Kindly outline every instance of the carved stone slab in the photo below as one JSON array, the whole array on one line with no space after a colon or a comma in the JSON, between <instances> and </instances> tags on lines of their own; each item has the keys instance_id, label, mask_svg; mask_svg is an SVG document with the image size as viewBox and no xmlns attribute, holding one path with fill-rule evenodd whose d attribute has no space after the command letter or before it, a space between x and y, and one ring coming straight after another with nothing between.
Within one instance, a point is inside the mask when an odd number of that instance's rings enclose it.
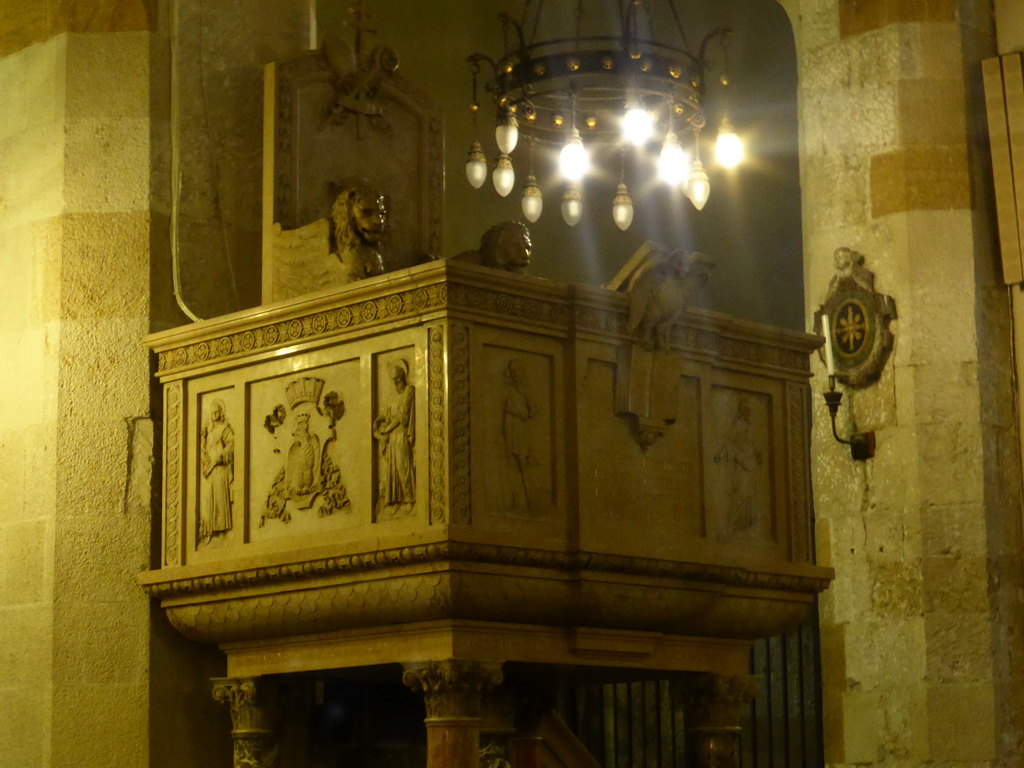
<instances>
[{"instance_id":1,"label":"carved stone slab","mask_svg":"<svg viewBox=\"0 0 1024 768\"><path fill-rule=\"evenodd\" d=\"M391 70L382 71L379 63L361 61L358 71L339 75L336 58L323 49L267 65L265 77L263 228L263 302L274 301L287 294L274 293L273 244L281 235L275 235L274 225L298 232L328 217L340 188L359 179L383 195L387 217L381 248L388 269L410 266L427 254L439 255L442 251L443 159L443 129L440 110L415 85ZM372 84L372 98L365 92L367 84Z\"/></svg>"}]
</instances>

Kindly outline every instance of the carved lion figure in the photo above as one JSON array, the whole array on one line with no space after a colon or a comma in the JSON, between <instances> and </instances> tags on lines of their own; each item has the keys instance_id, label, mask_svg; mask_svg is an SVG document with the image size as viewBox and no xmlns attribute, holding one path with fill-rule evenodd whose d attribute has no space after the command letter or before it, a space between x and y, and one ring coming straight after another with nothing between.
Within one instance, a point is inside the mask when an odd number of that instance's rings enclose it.
<instances>
[{"instance_id":1,"label":"carved lion figure","mask_svg":"<svg viewBox=\"0 0 1024 768\"><path fill-rule=\"evenodd\" d=\"M343 189L332 205L330 219L332 224L335 253L347 270L352 281L381 274L385 271L379 248L386 220L386 211L383 198L378 191L366 183L357 183Z\"/></svg>"},{"instance_id":2,"label":"carved lion figure","mask_svg":"<svg viewBox=\"0 0 1024 768\"><path fill-rule=\"evenodd\" d=\"M532 251L532 245L529 230L523 223L515 221L506 221L493 226L484 232L478 250L462 252L453 258L458 260L504 270L520 274L525 274L530 262Z\"/></svg>"}]
</instances>

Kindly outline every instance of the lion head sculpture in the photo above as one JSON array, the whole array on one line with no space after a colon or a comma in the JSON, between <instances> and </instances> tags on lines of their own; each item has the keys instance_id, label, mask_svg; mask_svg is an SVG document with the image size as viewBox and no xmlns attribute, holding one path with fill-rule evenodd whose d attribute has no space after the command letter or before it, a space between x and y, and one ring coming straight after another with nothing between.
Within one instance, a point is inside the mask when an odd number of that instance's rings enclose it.
<instances>
[{"instance_id":1,"label":"lion head sculpture","mask_svg":"<svg viewBox=\"0 0 1024 768\"><path fill-rule=\"evenodd\" d=\"M507 221L490 227L482 236L479 251L481 264L487 266L521 274L525 273L529 265L532 253L532 245L529 230L523 223L516 221Z\"/></svg>"},{"instance_id":2,"label":"lion head sculpture","mask_svg":"<svg viewBox=\"0 0 1024 768\"><path fill-rule=\"evenodd\" d=\"M343 188L332 205L330 217L334 235L334 243L337 255L351 271L353 280L383 274L384 268L379 248L384 231L387 214L383 196L367 183L359 182Z\"/></svg>"}]
</instances>

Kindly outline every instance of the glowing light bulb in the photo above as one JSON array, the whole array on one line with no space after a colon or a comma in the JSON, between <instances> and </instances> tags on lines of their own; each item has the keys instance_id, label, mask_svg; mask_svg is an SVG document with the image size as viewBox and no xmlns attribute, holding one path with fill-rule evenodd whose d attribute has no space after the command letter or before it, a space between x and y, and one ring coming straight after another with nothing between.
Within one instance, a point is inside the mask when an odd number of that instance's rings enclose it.
<instances>
[{"instance_id":1,"label":"glowing light bulb","mask_svg":"<svg viewBox=\"0 0 1024 768\"><path fill-rule=\"evenodd\" d=\"M710 191L710 182L707 174L704 170L701 161L695 160L692 165L686 192L687 195L697 210L701 211L704 207L709 197Z\"/></svg>"},{"instance_id":2,"label":"glowing light bulb","mask_svg":"<svg viewBox=\"0 0 1024 768\"><path fill-rule=\"evenodd\" d=\"M625 183L619 183L616 194L613 201L612 211L613 219L620 230L624 231L628 229L632 222L634 210L632 201Z\"/></svg>"},{"instance_id":3,"label":"glowing light bulb","mask_svg":"<svg viewBox=\"0 0 1024 768\"><path fill-rule=\"evenodd\" d=\"M578 129L573 128L567 141L560 154L559 161L560 171L565 178L571 181L580 181L589 169L589 156L582 142Z\"/></svg>"},{"instance_id":4,"label":"glowing light bulb","mask_svg":"<svg viewBox=\"0 0 1024 768\"><path fill-rule=\"evenodd\" d=\"M561 210L564 221L570 226L574 226L580 221L582 213L582 198L578 186L574 183L570 183L566 188L561 205Z\"/></svg>"},{"instance_id":5,"label":"glowing light bulb","mask_svg":"<svg viewBox=\"0 0 1024 768\"><path fill-rule=\"evenodd\" d=\"M670 131L666 136L659 159L658 167L660 179L673 186L682 184L686 177L688 169L688 158L686 153L682 148L675 133Z\"/></svg>"},{"instance_id":6,"label":"glowing light bulb","mask_svg":"<svg viewBox=\"0 0 1024 768\"><path fill-rule=\"evenodd\" d=\"M481 146L478 141L473 141L470 148L466 165L466 175L469 182L473 187L478 189L483 185L486 180L487 174L487 162Z\"/></svg>"},{"instance_id":7,"label":"glowing light bulb","mask_svg":"<svg viewBox=\"0 0 1024 768\"><path fill-rule=\"evenodd\" d=\"M495 137L499 150L502 154L509 155L514 150L517 145L519 132L518 131L518 122L515 114L506 108L503 113L499 115L498 122L495 129Z\"/></svg>"},{"instance_id":8,"label":"glowing light bulb","mask_svg":"<svg viewBox=\"0 0 1024 768\"><path fill-rule=\"evenodd\" d=\"M653 133L653 116L643 108L635 107L628 110L623 117L623 135L625 140L637 146L643 146Z\"/></svg>"},{"instance_id":9,"label":"glowing light bulb","mask_svg":"<svg viewBox=\"0 0 1024 768\"><path fill-rule=\"evenodd\" d=\"M530 223L536 222L539 218L542 212L543 206L543 200L541 191L533 175L529 175L523 187L521 205L524 216Z\"/></svg>"},{"instance_id":10,"label":"glowing light bulb","mask_svg":"<svg viewBox=\"0 0 1024 768\"><path fill-rule=\"evenodd\" d=\"M515 173L510 158L504 154L500 154L496 161L492 174L492 181L495 189L501 197L506 197L510 192L514 186L515 180Z\"/></svg>"},{"instance_id":11,"label":"glowing light bulb","mask_svg":"<svg viewBox=\"0 0 1024 768\"><path fill-rule=\"evenodd\" d=\"M729 120L724 118L719 129L716 145L716 159L719 164L728 168L734 168L743 160L744 148L741 140L736 134Z\"/></svg>"}]
</instances>

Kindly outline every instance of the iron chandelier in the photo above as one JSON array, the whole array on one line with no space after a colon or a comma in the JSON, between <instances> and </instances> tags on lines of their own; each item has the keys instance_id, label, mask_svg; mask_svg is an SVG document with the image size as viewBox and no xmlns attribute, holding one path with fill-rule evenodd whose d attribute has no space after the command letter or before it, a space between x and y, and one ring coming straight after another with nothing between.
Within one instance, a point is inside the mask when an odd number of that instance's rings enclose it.
<instances>
[{"instance_id":1,"label":"iron chandelier","mask_svg":"<svg viewBox=\"0 0 1024 768\"><path fill-rule=\"evenodd\" d=\"M700 211L710 195L710 182L700 157L700 137L707 121L702 105L709 65L709 44L718 41L725 52L730 30L721 27L706 34L695 50L690 49L675 0L621 0L618 5L618 35L589 36L581 33L586 7L595 5L578 0L575 7L576 30L573 36L537 40L537 34L544 12L544 0L525 0L520 20L500 13L505 52L497 59L479 52L467 57L473 76L471 111L477 119L480 88L492 98L496 113L495 136L498 154L491 167L492 184L501 197L509 195L516 181L511 156L523 135L528 146L530 168L522 192L522 212L530 223L539 220L544 201L532 167L534 143L560 144L559 173L565 183L561 208L564 221L574 227L582 215L581 181L588 173L591 144L619 144L621 157L620 179L612 205L613 218L622 231L630 227L634 205L625 179L630 147L658 151L658 176L666 183L679 187ZM726 117L722 120L715 149L720 163L732 168L742 157L742 145ZM488 163L479 140L472 141L466 166L467 179L477 189L487 181ZM671 44L654 40L652 6L671 17ZM729 84L724 73L719 82Z\"/></svg>"}]
</instances>

